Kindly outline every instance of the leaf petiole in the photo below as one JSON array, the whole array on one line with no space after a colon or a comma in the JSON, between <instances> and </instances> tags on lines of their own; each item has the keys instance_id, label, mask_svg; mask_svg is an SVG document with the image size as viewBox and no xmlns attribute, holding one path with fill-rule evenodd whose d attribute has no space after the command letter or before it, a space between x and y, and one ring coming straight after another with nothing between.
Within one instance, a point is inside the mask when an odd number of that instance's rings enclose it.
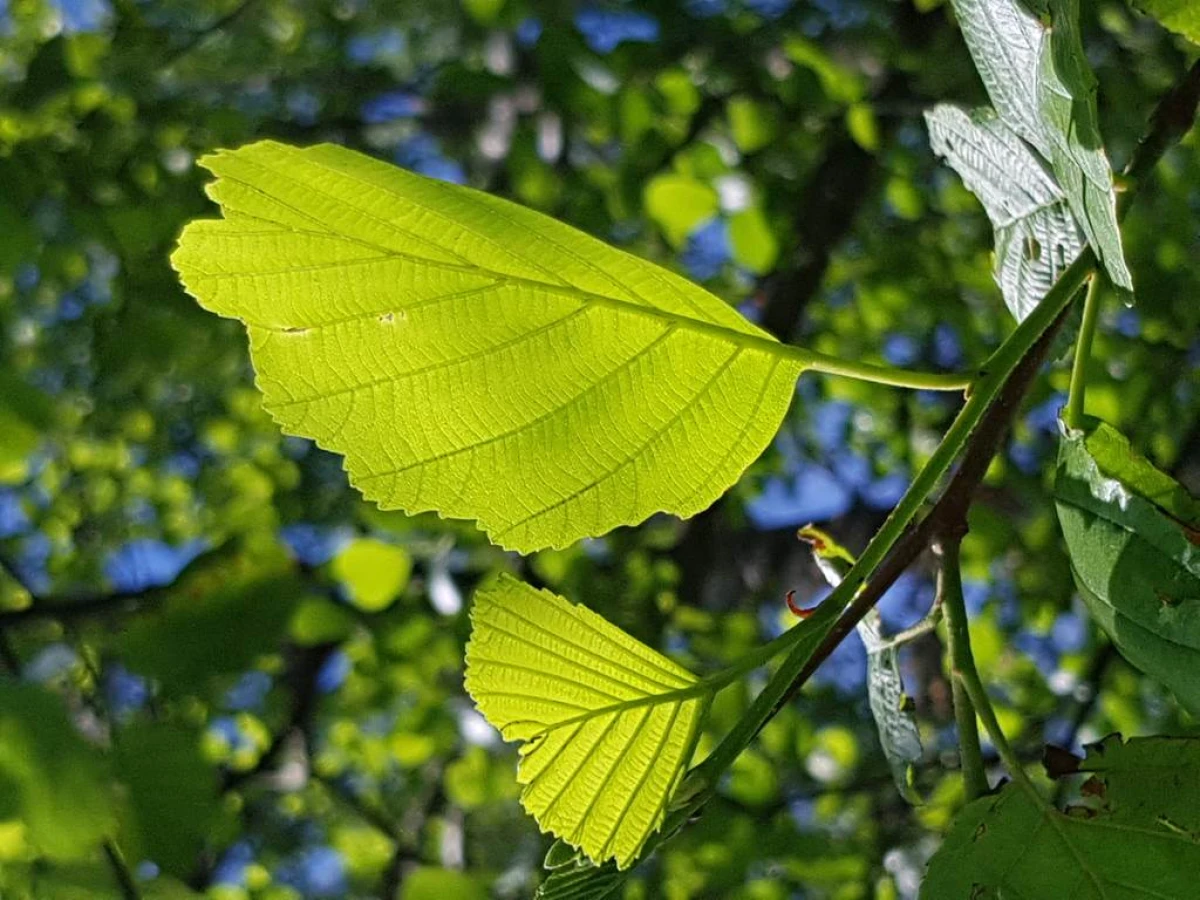
<instances>
[{"instance_id":1,"label":"leaf petiole","mask_svg":"<svg viewBox=\"0 0 1200 900\"><path fill-rule=\"evenodd\" d=\"M1090 361L1091 349L1098 321L1099 307L1099 284L1101 280L1098 275L1091 279L1086 295L1082 320L1075 348L1069 390L1069 394L1064 416L1066 422L1073 430L1081 427L1084 411L1088 365Z\"/></svg>"},{"instance_id":2,"label":"leaf petiole","mask_svg":"<svg viewBox=\"0 0 1200 900\"><path fill-rule=\"evenodd\" d=\"M917 372L869 363L841 359L790 345L784 345L784 354L802 363L807 369L826 374L842 376L877 384L912 389L942 391L965 391L974 381L977 373L939 373Z\"/></svg>"}]
</instances>

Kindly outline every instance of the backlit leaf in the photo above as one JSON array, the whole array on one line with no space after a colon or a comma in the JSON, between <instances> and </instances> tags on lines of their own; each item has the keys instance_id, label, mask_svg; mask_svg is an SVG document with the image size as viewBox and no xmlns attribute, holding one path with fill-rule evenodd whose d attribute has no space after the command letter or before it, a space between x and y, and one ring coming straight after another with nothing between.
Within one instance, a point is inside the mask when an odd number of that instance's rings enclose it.
<instances>
[{"instance_id":1,"label":"backlit leaf","mask_svg":"<svg viewBox=\"0 0 1200 900\"><path fill-rule=\"evenodd\" d=\"M1061 445L1055 489L1056 504L1075 579L1087 607L1130 663L1171 688L1183 706L1200 715L1200 544L1195 500L1179 485L1133 451L1122 435L1102 422L1084 431L1069 431Z\"/></svg>"},{"instance_id":2,"label":"backlit leaf","mask_svg":"<svg viewBox=\"0 0 1200 900\"><path fill-rule=\"evenodd\" d=\"M518 779L524 786L521 801L542 827L599 862L613 858L621 869L633 863L646 840L660 827L669 802L692 757L712 693L699 679L587 609L503 575L496 583L477 592L472 612L472 636L467 648L466 687L484 716L506 739L522 741Z\"/></svg>"},{"instance_id":3,"label":"backlit leaf","mask_svg":"<svg viewBox=\"0 0 1200 900\"><path fill-rule=\"evenodd\" d=\"M965 898L1042 897L1069 897L1075 900L1136 900L1188 900L1195 897L1196 873L1200 871L1200 741L1151 738L1121 744L1118 737L1092 749L1080 769L1095 774L1088 792L1089 802L1062 812L1045 806L1012 782L1005 785L998 794L977 799L962 810L938 853L932 859L920 895L923 900L961 900Z\"/></svg>"},{"instance_id":4,"label":"backlit leaf","mask_svg":"<svg viewBox=\"0 0 1200 900\"><path fill-rule=\"evenodd\" d=\"M647 183L644 193L644 201L647 214L659 225L672 245L678 248L684 244L688 236L697 225L716 214L719 205L717 191L703 182L682 174L670 173L657 176Z\"/></svg>"},{"instance_id":5,"label":"backlit leaf","mask_svg":"<svg viewBox=\"0 0 1200 900\"><path fill-rule=\"evenodd\" d=\"M419 176L334 146L297 149L264 142L206 157L202 163L219 177L209 189L226 218L191 223L172 259L186 286L208 310L245 321L266 407L284 428L344 454L353 483L384 508L476 519L497 544L524 551L567 544L664 511L687 517L706 507L738 478L774 435L790 401L801 363L717 297L652 264L607 246L547 217L485 194Z\"/></svg>"},{"instance_id":6,"label":"backlit leaf","mask_svg":"<svg viewBox=\"0 0 1200 900\"><path fill-rule=\"evenodd\" d=\"M1132 280L1123 256L1112 175L1098 129L1094 80L1084 55L1079 33L1077 0L1053 0L1050 6L1054 28L1049 30L1016 0L953 0L962 33L1002 123L1036 150L1049 166L1075 218L1113 283L1124 290L1132 290Z\"/></svg>"},{"instance_id":7,"label":"backlit leaf","mask_svg":"<svg viewBox=\"0 0 1200 900\"><path fill-rule=\"evenodd\" d=\"M613 896L629 878L629 870L622 870L611 860L598 867L585 858L557 868L539 887L534 900L599 900Z\"/></svg>"},{"instance_id":8,"label":"backlit leaf","mask_svg":"<svg viewBox=\"0 0 1200 900\"><path fill-rule=\"evenodd\" d=\"M951 105L940 105L925 114L933 150L947 161L983 205L995 231L995 277L1009 310L1021 321L1036 305L1082 249L1084 241L1067 204L1065 194L1027 144L990 110L978 110L971 114Z\"/></svg>"},{"instance_id":9,"label":"backlit leaf","mask_svg":"<svg viewBox=\"0 0 1200 900\"><path fill-rule=\"evenodd\" d=\"M898 791L909 803L920 804L921 798L912 785L912 764L921 758L923 751L919 730L911 707L906 698L899 666L897 645L884 636L882 618L876 609L871 609L855 626L867 652L867 677L868 699L878 736ZM837 587L855 561L855 556L823 530L809 524L798 531L798 537L810 545L815 561L830 587Z\"/></svg>"},{"instance_id":10,"label":"backlit leaf","mask_svg":"<svg viewBox=\"0 0 1200 900\"><path fill-rule=\"evenodd\" d=\"M855 627L867 650L867 682L869 703L879 739L898 791L909 803L918 804L922 802L912 783L912 766L923 756L923 748L911 698L905 694L898 659L899 649L882 635L882 617L873 608Z\"/></svg>"}]
</instances>

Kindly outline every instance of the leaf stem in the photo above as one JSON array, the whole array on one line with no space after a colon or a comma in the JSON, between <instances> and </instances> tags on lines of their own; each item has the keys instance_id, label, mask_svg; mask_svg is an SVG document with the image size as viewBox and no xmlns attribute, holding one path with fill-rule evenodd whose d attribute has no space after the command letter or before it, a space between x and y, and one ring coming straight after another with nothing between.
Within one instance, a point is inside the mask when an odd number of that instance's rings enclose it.
<instances>
[{"instance_id":1,"label":"leaf stem","mask_svg":"<svg viewBox=\"0 0 1200 900\"><path fill-rule=\"evenodd\" d=\"M1014 779L1022 788L1038 799L1040 804L1045 805L1045 799L1026 774L1022 761L1007 739L999 723L989 697L976 668L968 643L964 663L961 667L956 667L954 674L956 683L960 683L967 694L990 739L995 746L1000 757Z\"/></svg>"},{"instance_id":2,"label":"leaf stem","mask_svg":"<svg viewBox=\"0 0 1200 900\"><path fill-rule=\"evenodd\" d=\"M1097 275L1091 279L1087 290L1080 329L1076 343L1070 381L1069 394L1064 416L1067 425L1074 430L1081 427L1084 410L1088 365L1090 361L1091 349L1099 318L1099 286L1102 279Z\"/></svg>"},{"instance_id":3,"label":"leaf stem","mask_svg":"<svg viewBox=\"0 0 1200 900\"><path fill-rule=\"evenodd\" d=\"M959 675L968 668L974 670L967 615L962 588L960 557L961 539L956 536L944 541L940 546L941 560L938 575L938 595L944 609L947 625L947 653L950 665L953 703L959 741L959 749L965 792L968 802L986 793L990 788L983 759L975 707Z\"/></svg>"},{"instance_id":4,"label":"leaf stem","mask_svg":"<svg viewBox=\"0 0 1200 900\"><path fill-rule=\"evenodd\" d=\"M940 373L918 372L833 357L785 344L788 351L799 351L788 354L802 363L808 369L826 374L837 375L877 384L906 388L940 391L962 391L971 386L976 373Z\"/></svg>"}]
</instances>

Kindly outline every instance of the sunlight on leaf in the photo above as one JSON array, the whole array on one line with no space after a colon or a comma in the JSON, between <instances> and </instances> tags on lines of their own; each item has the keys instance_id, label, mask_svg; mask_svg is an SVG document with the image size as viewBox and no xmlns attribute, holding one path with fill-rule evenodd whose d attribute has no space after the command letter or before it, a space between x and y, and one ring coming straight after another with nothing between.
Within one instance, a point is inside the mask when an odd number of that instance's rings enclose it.
<instances>
[{"instance_id":1,"label":"sunlight on leaf","mask_svg":"<svg viewBox=\"0 0 1200 900\"><path fill-rule=\"evenodd\" d=\"M990 110L978 110L971 114L951 105L940 105L925 114L932 149L955 170L982 204L995 231L995 277L1008 308L1019 321L1024 319L1083 248L1084 241L1062 191L1027 144Z\"/></svg>"},{"instance_id":2,"label":"sunlight on leaf","mask_svg":"<svg viewBox=\"0 0 1200 900\"><path fill-rule=\"evenodd\" d=\"M1170 687L1183 706L1200 716L1200 552L1196 502L1183 487L1133 451L1124 436L1104 423L1093 423L1089 431L1070 431L1062 441L1055 487L1056 505L1077 586L1088 609L1130 663Z\"/></svg>"},{"instance_id":3,"label":"sunlight on leaf","mask_svg":"<svg viewBox=\"0 0 1200 900\"><path fill-rule=\"evenodd\" d=\"M1094 79L1084 55L1079 34L1077 0L1052 0L1053 28L1048 30L1016 0L954 0L954 7L969 50L1002 123L1036 150L1051 168L1075 218L1115 286L1132 291L1132 280L1123 255L1112 175L1098 128Z\"/></svg>"},{"instance_id":4,"label":"sunlight on leaf","mask_svg":"<svg viewBox=\"0 0 1200 900\"><path fill-rule=\"evenodd\" d=\"M265 141L202 160L219 179L208 188L226 218L192 222L172 259L187 288L208 310L246 322L265 407L285 429L345 455L352 482L380 507L478 520L496 544L523 551L562 546L665 511L686 517L712 504L765 448L785 414L802 364L780 353L781 345L712 294L649 262L624 253L542 215L485 194L419 176L329 144L301 150Z\"/></svg>"},{"instance_id":5,"label":"sunlight on leaf","mask_svg":"<svg viewBox=\"0 0 1200 900\"><path fill-rule=\"evenodd\" d=\"M548 591L537 590L507 575L477 593L472 611L472 634L467 649L466 687L484 716L508 740L523 741L517 779L524 785L521 801L541 826L599 862L612 858L622 869L631 864L650 835L661 825L668 804L692 757L712 693L696 677L593 613Z\"/></svg>"}]
</instances>

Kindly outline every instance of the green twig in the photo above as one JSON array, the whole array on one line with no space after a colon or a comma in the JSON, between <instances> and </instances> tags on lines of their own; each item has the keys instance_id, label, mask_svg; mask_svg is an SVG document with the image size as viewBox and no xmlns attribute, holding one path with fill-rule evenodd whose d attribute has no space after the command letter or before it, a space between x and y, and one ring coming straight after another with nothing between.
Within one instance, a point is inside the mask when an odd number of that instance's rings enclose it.
<instances>
[{"instance_id":1,"label":"green twig","mask_svg":"<svg viewBox=\"0 0 1200 900\"><path fill-rule=\"evenodd\" d=\"M1090 361L1091 349L1098 322L1099 306L1099 286L1102 279L1097 275L1091 279L1086 295L1081 325L1075 347L1068 399L1064 416L1067 425L1074 430L1080 428L1083 420L1088 365Z\"/></svg>"},{"instance_id":2,"label":"green twig","mask_svg":"<svg viewBox=\"0 0 1200 900\"><path fill-rule=\"evenodd\" d=\"M990 789L983 757L974 705L959 676L960 672L974 667L971 649L968 622L962 587L960 560L961 538L954 536L944 541L940 546L941 561L938 576L938 595L945 611L947 624L947 654L949 658L954 709L965 793L968 801L983 795Z\"/></svg>"},{"instance_id":3,"label":"green twig","mask_svg":"<svg viewBox=\"0 0 1200 900\"><path fill-rule=\"evenodd\" d=\"M1002 761L1016 782L1025 790L1038 800L1039 805L1046 806L1046 800L1033 784L1026 773L1021 759L1005 736L975 665L968 638L964 658L954 672L955 680L960 682Z\"/></svg>"},{"instance_id":4,"label":"green twig","mask_svg":"<svg viewBox=\"0 0 1200 900\"><path fill-rule=\"evenodd\" d=\"M119 848L112 839L106 839L103 845L103 852L113 872L121 892L122 900L141 900L141 892Z\"/></svg>"}]
</instances>

